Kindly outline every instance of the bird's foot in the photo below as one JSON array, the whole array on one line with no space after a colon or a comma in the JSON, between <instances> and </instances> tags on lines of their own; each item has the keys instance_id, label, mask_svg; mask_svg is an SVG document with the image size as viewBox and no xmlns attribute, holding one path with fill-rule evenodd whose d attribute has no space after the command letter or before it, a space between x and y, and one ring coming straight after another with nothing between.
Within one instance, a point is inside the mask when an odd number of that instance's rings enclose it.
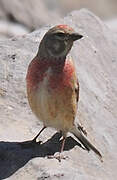
<instances>
[{"instance_id":1,"label":"bird's foot","mask_svg":"<svg viewBox=\"0 0 117 180\"><path fill-rule=\"evenodd\" d=\"M68 158L68 156L65 156L60 153L58 154L59 153L52 155L48 155L47 158L50 159L57 159L60 163L63 158L64 160Z\"/></svg>"},{"instance_id":2,"label":"bird's foot","mask_svg":"<svg viewBox=\"0 0 117 180\"><path fill-rule=\"evenodd\" d=\"M83 134L87 136L87 132L85 128L84 130L84 127L78 124L78 128Z\"/></svg>"}]
</instances>

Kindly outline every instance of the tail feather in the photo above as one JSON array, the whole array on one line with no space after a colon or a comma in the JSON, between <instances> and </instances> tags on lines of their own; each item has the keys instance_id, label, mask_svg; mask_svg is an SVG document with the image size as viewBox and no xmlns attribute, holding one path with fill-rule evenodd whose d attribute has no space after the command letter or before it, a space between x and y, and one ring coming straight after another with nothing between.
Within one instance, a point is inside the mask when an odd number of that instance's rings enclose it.
<instances>
[{"instance_id":1,"label":"tail feather","mask_svg":"<svg viewBox=\"0 0 117 180\"><path fill-rule=\"evenodd\" d=\"M88 151L92 150L93 151L96 153L101 161L102 162L103 162L101 153L96 149L97 148L93 146L85 137L78 129L74 126L72 130L71 129L71 134L72 132L77 139L78 137L78 139Z\"/></svg>"}]
</instances>

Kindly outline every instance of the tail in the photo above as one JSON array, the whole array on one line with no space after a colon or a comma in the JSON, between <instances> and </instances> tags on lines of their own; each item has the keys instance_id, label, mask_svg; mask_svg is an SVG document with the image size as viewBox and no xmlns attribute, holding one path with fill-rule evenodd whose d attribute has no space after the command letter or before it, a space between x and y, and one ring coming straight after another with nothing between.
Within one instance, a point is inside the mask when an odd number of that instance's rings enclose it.
<instances>
[{"instance_id":1,"label":"tail","mask_svg":"<svg viewBox=\"0 0 117 180\"><path fill-rule=\"evenodd\" d=\"M78 138L78 139L88 151L92 150L93 151L96 153L101 161L102 162L103 162L101 153L90 143L78 129L74 126L71 130L70 132L73 133L76 138Z\"/></svg>"}]
</instances>

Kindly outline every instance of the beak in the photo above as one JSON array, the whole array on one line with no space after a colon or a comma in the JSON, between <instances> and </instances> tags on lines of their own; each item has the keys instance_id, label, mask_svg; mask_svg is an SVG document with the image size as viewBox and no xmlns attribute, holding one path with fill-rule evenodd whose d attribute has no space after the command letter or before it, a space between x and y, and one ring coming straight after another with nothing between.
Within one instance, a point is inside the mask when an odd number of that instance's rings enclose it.
<instances>
[{"instance_id":1,"label":"beak","mask_svg":"<svg viewBox=\"0 0 117 180\"><path fill-rule=\"evenodd\" d=\"M81 39L83 36L77 33L72 33L70 36L73 41L75 41Z\"/></svg>"}]
</instances>

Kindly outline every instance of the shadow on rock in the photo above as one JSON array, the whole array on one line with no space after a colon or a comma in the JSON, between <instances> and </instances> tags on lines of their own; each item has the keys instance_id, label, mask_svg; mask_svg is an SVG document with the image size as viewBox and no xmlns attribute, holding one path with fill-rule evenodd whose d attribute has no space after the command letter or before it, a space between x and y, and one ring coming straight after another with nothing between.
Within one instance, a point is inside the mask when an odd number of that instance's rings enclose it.
<instances>
[{"instance_id":1,"label":"shadow on rock","mask_svg":"<svg viewBox=\"0 0 117 180\"><path fill-rule=\"evenodd\" d=\"M61 140L60 142L61 134L57 133L54 135L53 135L51 139L50 139L46 142L42 144L38 143L31 144L31 141L26 141L21 143L19 142L5 142L1 141L0 144L0 179L8 178L8 177L14 173L20 168L24 166L27 162L33 158L38 157L45 157L49 155L54 155L54 153L60 151L61 145ZM81 144L80 144L72 138L70 137L69 136L66 140L64 150L68 150L72 149L75 145L82 147Z\"/></svg>"}]
</instances>

